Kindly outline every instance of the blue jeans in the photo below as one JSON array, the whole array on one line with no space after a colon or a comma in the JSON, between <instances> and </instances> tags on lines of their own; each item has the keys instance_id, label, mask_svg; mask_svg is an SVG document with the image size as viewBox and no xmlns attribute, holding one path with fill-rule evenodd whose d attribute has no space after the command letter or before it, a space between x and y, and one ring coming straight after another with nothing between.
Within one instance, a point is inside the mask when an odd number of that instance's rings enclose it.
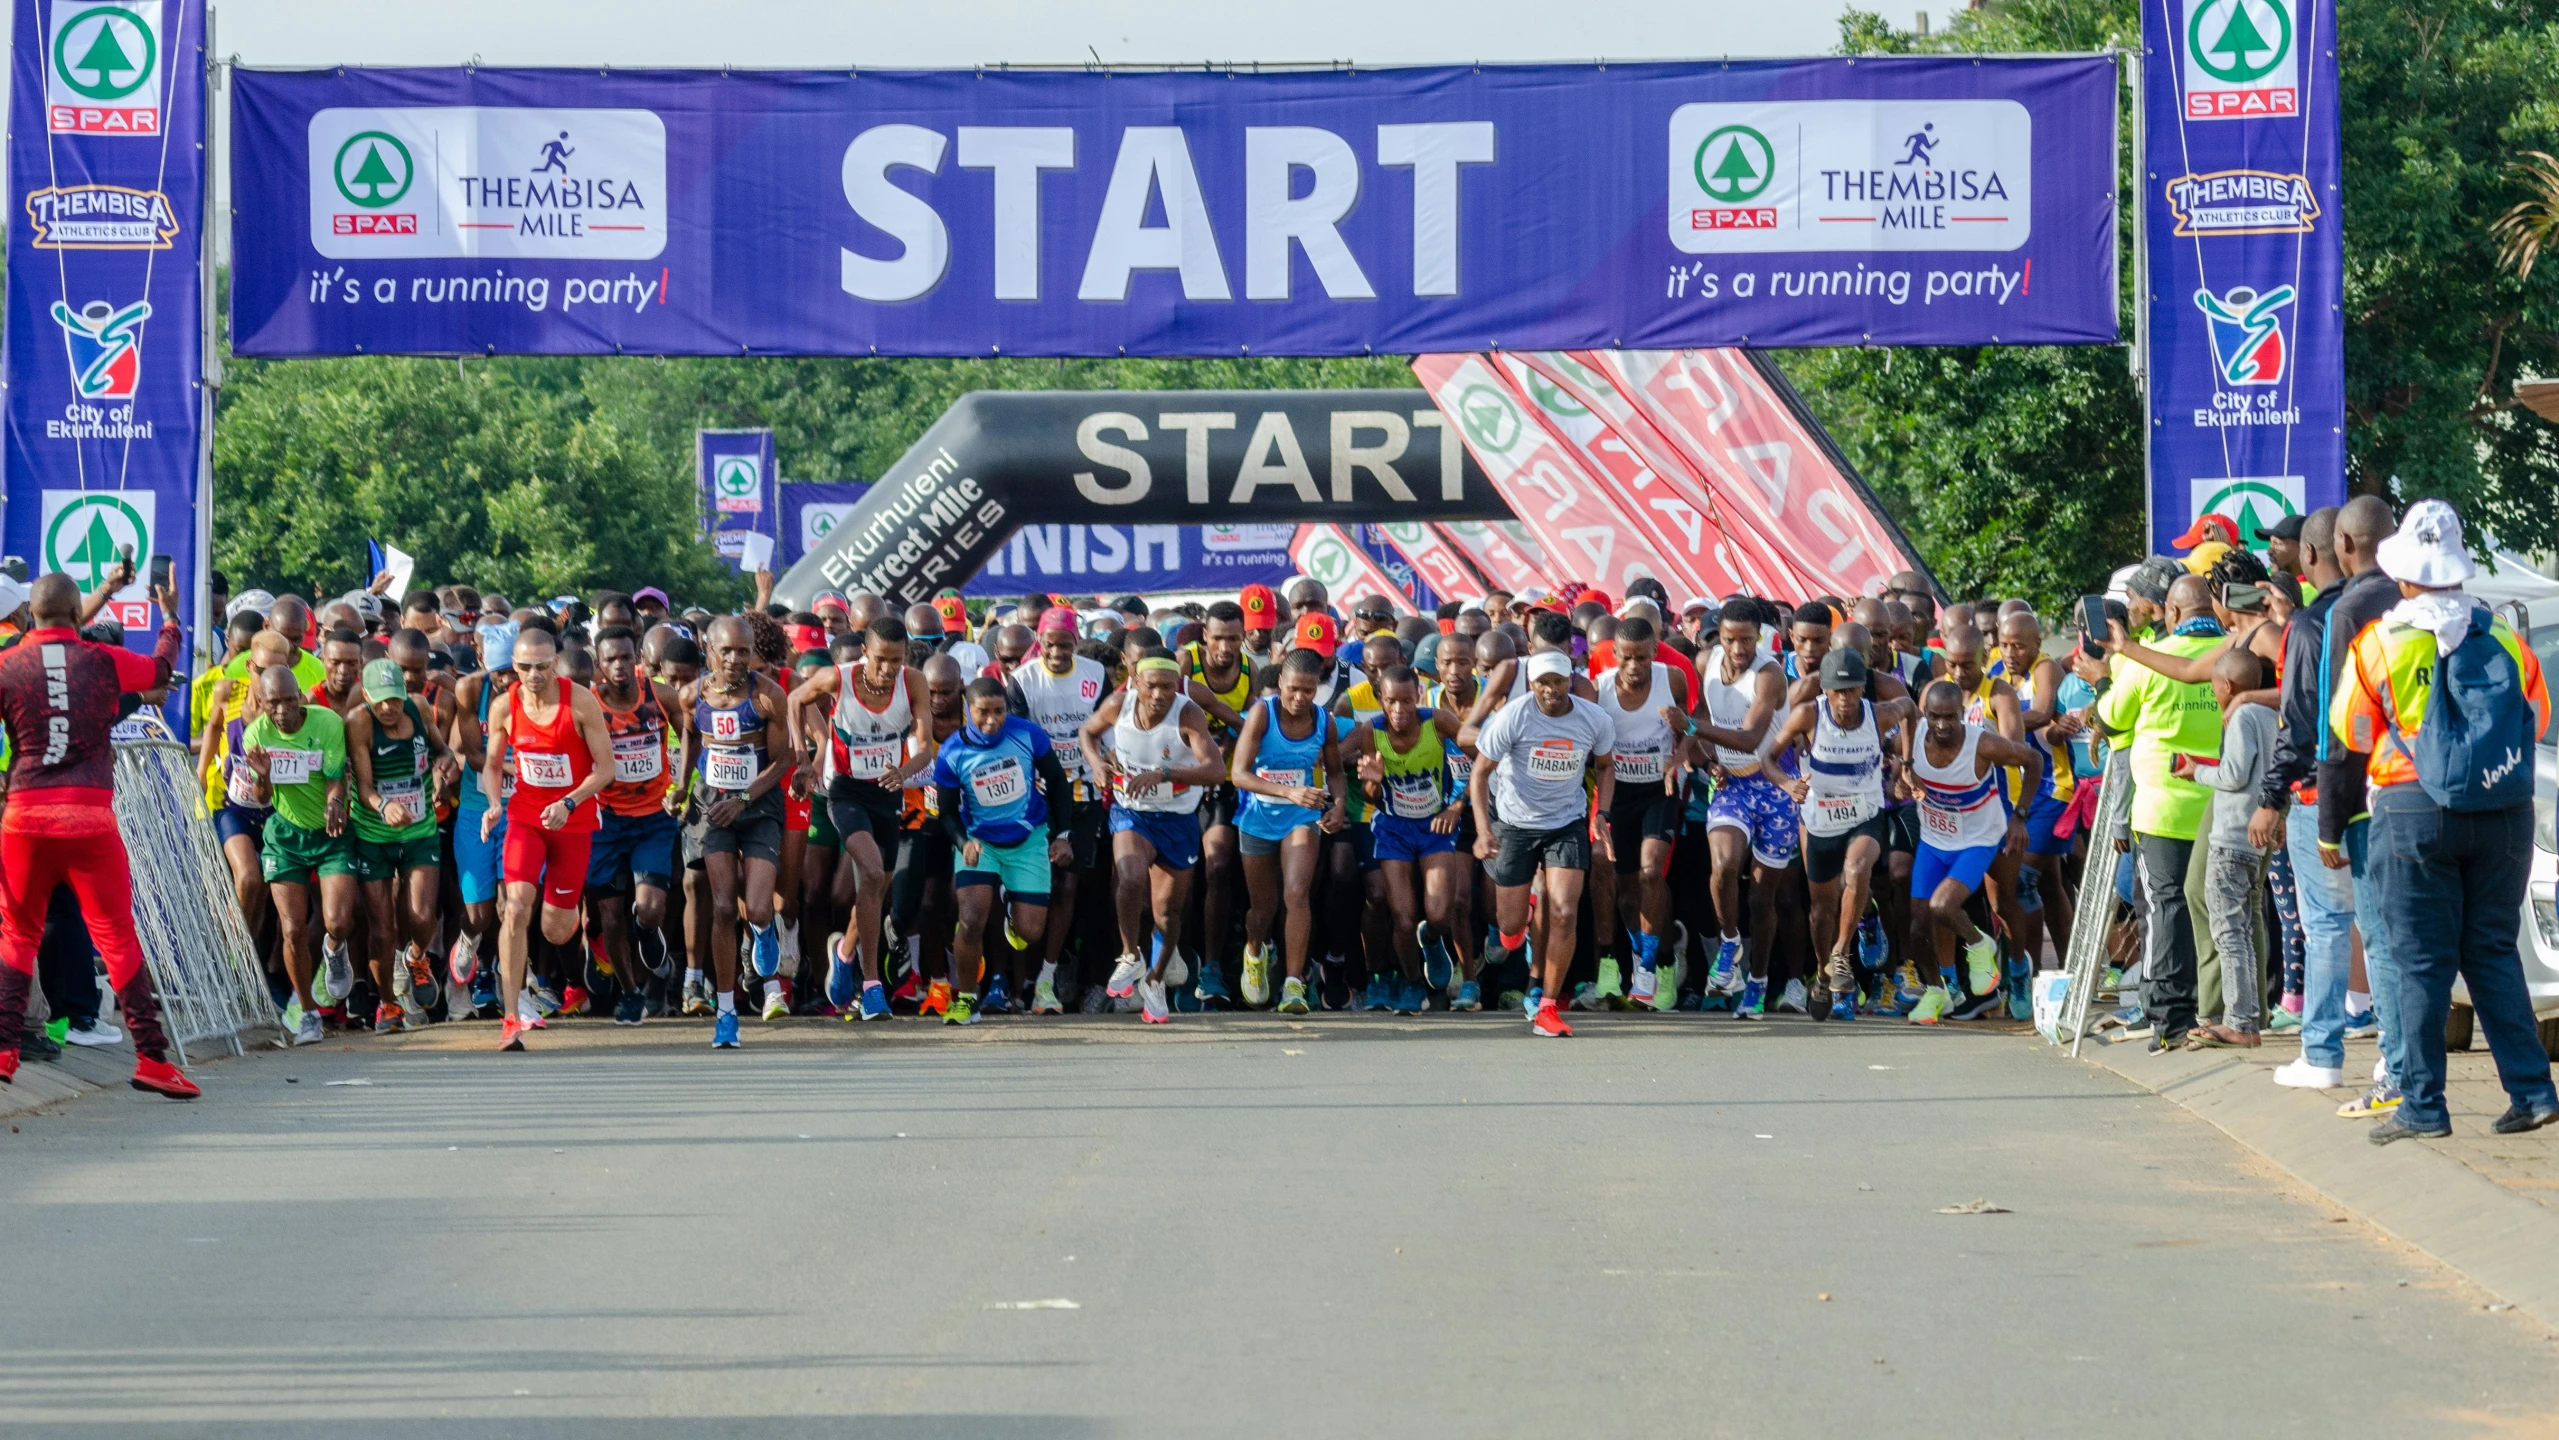
<instances>
[{"instance_id":1,"label":"blue jeans","mask_svg":"<svg viewBox=\"0 0 2559 1440\"><path fill-rule=\"evenodd\" d=\"M2370 870L2385 901L2392 961L2398 971L2392 1028L2400 1032L2406 1067L2397 1071L2404 1098L2400 1113L2411 1126L2446 1124L2444 1031L2455 976L2465 982L2478 1027L2486 1036L2503 1086L2516 1104L2537 1110L2559 1107L2517 946L2531 850L2529 804L2482 812L2443 811L2414 782L2382 788L2371 796Z\"/></svg>"},{"instance_id":2,"label":"blue jeans","mask_svg":"<svg viewBox=\"0 0 2559 1440\"><path fill-rule=\"evenodd\" d=\"M2319 859L2317 806L2295 803L2287 820L2287 851L2291 858L2306 949L2301 1035L2301 1056L2312 1064L2335 1069L2343 1064L2342 1036L2351 964L2350 928L2355 918L2354 887L2350 873L2325 869Z\"/></svg>"},{"instance_id":3,"label":"blue jeans","mask_svg":"<svg viewBox=\"0 0 2559 1440\"><path fill-rule=\"evenodd\" d=\"M2363 940L2366 976L2380 1030L2378 1043L2387 1079L2394 1084L2405 1084L2404 1033L2397 999L2399 973L2395 968L2381 885L2373 873L2378 858L2369 817L2351 822L2346 833L2346 848L2350 856L2356 924Z\"/></svg>"}]
</instances>

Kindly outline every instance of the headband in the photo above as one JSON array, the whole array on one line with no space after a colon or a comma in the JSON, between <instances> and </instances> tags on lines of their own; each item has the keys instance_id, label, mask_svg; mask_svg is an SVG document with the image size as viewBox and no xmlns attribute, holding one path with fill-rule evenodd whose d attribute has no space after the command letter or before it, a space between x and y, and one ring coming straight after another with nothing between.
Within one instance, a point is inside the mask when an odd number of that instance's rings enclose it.
<instances>
[{"instance_id":1,"label":"headband","mask_svg":"<svg viewBox=\"0 0 2559 1440\"><path fill-rule=\"evenodd\" d=\"M1545 651L1530 656L1527 661L1527 675L1532 682L1546 675L1568 676L1571 672L1571 663L1567 656L1559 652Z\"/></svg>"},{"instance_id":2,"label":"headband","mask_svg":"<svg viewBox=\"0 0 2559 1440\"><path fill-rule=\"evenodd\" d=\"M1160 670L1170 672L1178 672L1180 667L1175 661L1169 658L1157 656L1152 656L1139 659L1134 668L1139 672L1146 672L1152 670Z\"/></svg>"}]
</instances>

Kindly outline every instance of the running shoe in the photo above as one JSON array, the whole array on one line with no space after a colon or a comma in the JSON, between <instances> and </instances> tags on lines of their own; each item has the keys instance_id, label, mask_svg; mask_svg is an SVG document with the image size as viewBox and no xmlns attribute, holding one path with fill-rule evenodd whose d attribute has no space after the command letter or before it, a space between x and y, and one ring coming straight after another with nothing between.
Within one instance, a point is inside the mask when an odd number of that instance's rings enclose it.
<instances>
[{"instance_id":1,"label":"running shoe","mask_svg":"<svg viewBox=\"0 0 2559 1440\"><path fill-rule=\"evenodd\" d=\"M468 987L473 983L479 964L477 953L478 938L464 933L448 954L448 972L453 984Z\"/></svg>"},{"instance_id":2,"label":"running shoe","mask_svg":"<svg viewBox=\"0 0 2559 1440\"><path fill-rule=\"evenodd\" d=\"M582 986L571 984L563 987L561 994L560 1013L564 1018L579 1016L587 1012L590 995Z\"/></svg>"},{"instance_id":3,"label":"running shoe","mask_svg":"<svg viewBox=\"0 0 2559 1440\"><path fill-rule=\"evenodd\" d=\"M352 993L354 975L351 957L348 948L333 938L324 939L322 968L328 989L326 995L314 994L324 1007L342 1001Z\"/></svg>"},{"instance_id":4,"label":"running shoe","mask_svg":"<svg viewBox=\"0 0 2559 1440\"><path fill-rule=\"evenodd\" d=\"M2343 1039L2360 1039L2377 1037L2380 1029L2376 1013L2370 1009L2359 1013L2351 1013L2347 1015Z\"/></svg>"},{"instance_id":5,"label":"running shoe","mask_svg":"<svg viewBox=\"0 0 2559 1440\"><path fill-rule=\"evenodd\" d=\"M1717 952L1709 971L1707 989L1728 994L1738 987L1739 976L1738 971L1743 952L1743 941L1737 937L1722 937Z\"/></svg>"},{"instance_id":6,"label":"running shoe","mask_svg":"<svg viewBox=\"0 0 2559 1440\"><path fill-rule=\"evenodd\" d=\"M617 1000L614 1021L615 1025L636 1027L643 1024L646 1016L647 1004L644 992L635 987L626 987L621 991Z\"/></svg>"},{"instance_id":7,"label":"running shoe","mask_svg":"<svg viewBox=\"0 0 2559 1440\"><path fill-rule=\"evenodd\" d=\"M1107 1013L1114 1008L1114 1003L1106 995L1102 985L1088 985L1083 989L1078 1006L1079 1013L1090 1015Z\"/></svg>"},{"instance_id":8,"label":"running shoe","mask_svg":"<svg viewBox=\"0 0 2559 1440\"><path fill-rule=\"evenodd\" d=\"M2389 1114L2399 1109L2403 1096L2396 1086L2385 1081L2375 1083L2361 1095L2339 1107L2335 1114L2343 1118L2370 1119Z\"/></svg>"},{"instance_id":9,"label":"running shoe","mask_svg":"<svg viewBox=\"0 0 2559 1440\"><path fill-rule=\"evenodd\" d=\"M771 923L759 928L750 926L752 963L757 975L762 978L771 978L778 974L780 967L780 946L777 927Z\"/></svg>"},{"instance_id":10,"label":"running shoe","mask_svg":"<svg viewBox=\"0 0 2559 1440\"><path fill-rule=\"evenodd\" d=\"M673 968L672 956L662 929L656 927L634 928L632 943L635 956L657 978L663 980L671 976Z\"/></svg>"},{"instance_id":11,"label":"running shoe","mask_svg":"<svg viewBox=\"0 0 2559 1440\"><path fill-rule=\"evenodd\" d=\"M1477 981L1468 980L1460 983L1456 996L1451 1004L1451 1010L1463 1012L1479 1012L1482 1008L1481 990Z\"/></svg>"},{"instance_id":12,"label":"running shoe","mask_svg":"<svg viewBox=\"0 0 2559 1440\"><path fill-rule=\"evenodd\" d=\"M421 1013L432 1008L440 997L440 987L435 977L432 965L422 947L412 945L404 954L413 1009Z\"/></svg>"},{"instance_id":13,"label":"running shoe","mask_svg":"<svg viewBox=\"0 0 2559 1440\"><path fill-rule=\"evenodd\" d=\"M1146 967L1134 952L1124 953L1118 958L1106 987L1106 994L1113 999L1126 998L1134 994L1137 986L1146 974Z\"/></svg>"},{"instance_id":14,"label":"running shoe","mask_svg":"<svg viewBox=\"0 0 2559 1440\"><path fill-rule=\"evenodd\" d=\"M976 1025L979 1020L976 1005L976 997L966 992L951 993L943 1017L946 1025L961 1026Z\"/></svg>"},{"instance_id":15,"label":"running shoe","mask_svg":"<svg viewBox=\"0 0 2559 1440\"><path fill-rule=\"evenodd\" d=\"M121 1043L125 1037L120 1029L100 1018L93 1018L85 1025L73 1024L65 1020L62 1036L57 1037L57 1043L89 1048L110 1047Z\"/></svg>"},{"instance_id":16,"label":"running shoe","mask_svg":"<svg viewBox=\"0 0 2559 1440\"><path fill-rule=\"evenodd\" d=\"M1681 1005L1682 998L1674 979L1667 979L1663 976L1662 967L1657 964L1655 968L1655 986L1653 995L1647 1003L1655 1013L1668 1013Z\"/></svg>"},{"instance_id":17,"label":"running shoe","mask_svg":"<svg viewBox=\"0 0 2559 1440\"><path fill-rule=\"evenodd\" d=\"M1417 923L1416 934L1424 961L1424 980L1432 991L1446 993L1455 972L1455 961L1445 934L1435 934L1428 922Z\"/></svg>"},{"instance_id":18,"label":"running shoe","mask_svg":"<svg viewBox=\"0 0 2559 1440\"><path fill-rule=\"evenodd\" d=\"M1652 1006L1660 990L1658 963L1647 963L1639 956L1632 968L1626 989L1626 998L1638 1006Z\"/></svg>"},{"instance_id":19,"label":"running shoe","mask_svg":"<svg viewBox=\"0 0 2559 1440\"><path fill-rule=\"evenodd\" d=\"M1757 978L1749 978L1745 981L1735 1008L1736 1019L1755 1020L1766 1018L1766 986L1764 980Z\"/></svg>"},{"instance_id":20,"label":"running shoe","mask_svg":"<svg viewBox=\"0 0 2559 1440\"><path fill-rule=\"evenodd\" d=\"M1536 1006L1530 1002L1526 993L1512 988L1501 992L1497 999L1497 1008L1503 1009L1522 1008L1524 1018L1533 1016Z\"/></svg>"},{"instance_id":21,"label":"running shoe","mask_svg":"<svg viewBox=\"0 0 2559 1440\"><path fill-rule=\"evenodd\" d=\"M1194 993L1202 1009L1224 1010L1233 1007L1233 998L1224 979L1221 966L1216 961L1202 961Z\"/></svg>"},{"instance_id":22,"label":"running shoe","mask_svg":"<svg viewBox=\"0 0 2559 1440\"><path fill-rule=\"evenodd\" d=\"M1544 1038L1559 1038L1568 1037L1573 1033L1554 1003L1540 1004L1530 1021L1530 1031L1533 1037Z\"/></svg>"},{"instance_id":23,"label":"running shoe","mask_svg":"<svg viewBox=\"0 0 2559 1440\"><path fill-rule=\"evenodd\" d=\"M1288 1015L1305 1015L1311 1011L1303 979L1290 977L1284 980L1281 997L1277 1006L1277 1013Z\"/></svg>"},{"instance_id":24,"label":"running shoe","mask_svg":"<svg viewBox=\"0 0 2559 1440\"><path fill-rule=\"evenodd\" d=\"M526 986L520 993L520 998L530 1003L540 1019L544 1020L560 1013L563 1007L561 997L550 990L539 980L528 979Z\"/></svg>"},{"instance_id":25,"label":"running shoe","mask_svg":"<svg viewBox=\"0 0 2559 1440\"><path fill-rule=\"evenodd\" d=\"M1353 1008L1368 1011L1381 1011L1392 1009L1398 987L1383 972L1370 974L1363 1001Z\"/></svg>"},{"instance_id":26,"label":"running shoe","mask_svg":"<svg viewBox=\"0 0 2559 1440\"><path fill-rule=\"evenodd\" d=\"M371 1032L378 1035L396 1034L401 1030L404 1011L397 1003L387 1001L377 1006Z\"/></svg>"},{"instance_id":27,"label":"running shoe","mask_svg":"<svg viewBox=\"0 0 2559 1440\"><path fill-rule=\"evenodd\" d=\"M919 976L910 969L901 973L895 986L890 989L888 997L893 1012L903 1014L920 1014L924 985Z\"/></svg>"},{"instance_id":28,"label":"running shoe","mask_svg":"<svg viewBox=\"0 0 2559 1440\"><path fill-rule=\"evenodd\" d=\"M524 990L520 991L516 1018L529 1029L547 1029L546 1021L537 1001L534 988L528 985Z\"/></svg>"},{"instance_id":29,"label":"running shoe","mask_svg":"<svg viewBox=\"0 0 2559 1440\"><path fill-rule=\"evenodd\" d=\"M68 1039L69 1022L67 1018L58 1017L47 1021L41 1027L45 1037L58 1053Z\"/></svg>"},{"instance_id":30,"label":"running shoe","mask_svg":"<svg viewBox=\"0 0 2559 1440\"><path fill-rule=\"evenodd\" d=\"M1996 942L1990 935L1984 934L1976 941L1962 948L1966 987L1973 996L1989 995L2000 987L2001 971Z\"/></svg>"},{"instance_id":31,"label":"running shoe","mask_svg":"<svg viewBox=\"0 0 2559 1440\"><path fill-rule=\"evenodd\" d=\"M1959 1021L1986 1020L2003 1018L2007 1007L2006 997L1995 989L1990 993L1954 999L1944 1018Z\"/></svg>"},{"instance_id":32,"label":"running shoe","mask_svg":"<svg viewBox=\"0 0 2559 1440\"><path fill-rule=\"evenodd\" d=\"M1834 992L1828 1018L1835 1021L1854 1021L1858 1015L1858 1005L1852 992Z\"/></svg>"},{"instance_id":33,"label":"running shoe","mask_svg":"<svg viewBox=\"0 0 2559 1440\"><path fill-rule=\"evenodd\" d=\"M1600 956L1593 996L1594 1007L1615 1010L1624 1008L1625 991L1620 963L1614 954Z\"/></svg>"},{"instance_id":34,"label":"running shoe","mask_svg":"<svg viewBox=\"0 0 2559 1440\"><path fill-rule=\"evenodd\" d=\"M322 1017L317 1010L306 1009L301 1011L293 1025L292 1042L295 1046L301 1046L321 1043L325 1037Z\"/></svg>"},{"instance_id":35,"label":"running shoe","mask_svg":"<svg viewBox=\"0 0 2559 1440\"><path fill-rule=\"evenodd\" d=\"M1141 980L1137 987L1142 1003L1142 1022L1150 1024L1169 1024L1170 1010L1167 993L1167 982L1162 980Z\"/></svg>"},{"instance_id":36,"label":"running shoe","mask_svg":"<svg viewBox=\"0 0 2559 1440\"><path fill-rule=\"evenodd\" d=\"M948 981L936 980L932 984L918 1007L917 1013L921 1017L941 1015L946 1016L954 998L952 986Z\"/></svg>"},{"instance_id":37,"label":"running shoe","mask_svg":"<svg viewBox=\"0 0 2559 1440\"><path fill-rule=\"evenodd\" d=\"M1800 978L1790 978L1783 987L1776 1003L1779 1010L1800 1015L1808 1013L1808 993Z\"/></svg>"},{"instance_id":38,"label":"running shoe","mask_svg":"<svg viewBox=\"0 0 2559 1440\"><path fill-rule=\"evenodd\" d=\"M1008 906L1003 924L1004 937L1007 944L1016 952L1027 953L1031 948L1031 942L1021 936L1014 926L1009 906Z\"/></svg>"},{"instance_id":39,"label":"running shoe","mask_svg":"<svg viewBox=\"0 0 2559 1440\"><path fill-rule=\"evenodd\" d=\"M1064 1013L1050 980L1044 978L1036 980L1030 1012L1033 1016L1060 1015Z\"/></svg>"},{"instance_id":40,"label":"running shoe","mask_svg":"<svg viewBox=\"0 0 2559 1440\"><path fill-rule=\"evenodd\" d=\"M1580 1011L1589 1011L1599 1009L1601 1004L1596 985L1586 981L1573 985L1567 1008Z\"/></svg>"},{"instance_id":41,"label":"running shoe","mask_svg":"<svg viewBox=\"0 0 2559 1440\"><path fill-rule=\"evenodd\" d=\"M1241 982L1241 996L1246 1007L1257 1009L1267 1006L1271 999L1269 981L1270 957L1268 943L1258 946L1248 944L1243 951Z\"/></svg>"},{"instance_id":42,"label":"running shoe","mask_svg":"<svg viewBox=\"0 0 2559 1440\"><path fill-rule=\"evenodd\" d=\"M1542 986L1533 984L1526 992L1518 994L1524 1018L1532 1018L1544 1002L1544 994Z\"/></svg>"},{"instance_id":43,"label":"running shoe","mask_svg":"<svg viewBox=\"0 0 2559 1440\"><path fill-rule=\"evenodd\" d=\"M500 1052L522 1052L525 1048L524 1039L528 1028L512 1015L502 1021Z\"/></svg>"},{"instance_id":44,"label":"running shoe","mask_svg":"<svg viewBox=\"0 0 2559 1440\"><path fill-rule=\"evenodd\" d=\"M1880 916L1870 912L1861 918L1856 928L1855 939L1858 960L1869 973L1880 974L1886 970L1889 958L1889 949Z\"/></svg>"},{"instance_id":45,"label":"running shoe","mask_svg":"<svg viewBox=\"0 0 2559 1440\"><path fill-rule=\"evenodd\" d=\"M1167 990L1168 995L1188 986L1191 972L1188 958L1178 948L1168 957L1162 957L1158 972ZM1159 934L1158 949L1160 955L1161 939Z\"/></svg>"},{"instance_id":46,"label":"running shoe","mask_svg":"<svg viewBox=\"0 0 2559 1440\"><path fill-rule=\"evenodd\" d=\"M884 1021L891 1018L891 1010L886 987L879 982L873 981L863 985L860 991L857 1011L848 1011L846 1019L860 1021Z\"/></svg>"},{"instance_id":47,"label":"running shoe","mask_svg":"<svg viewBox=\"0 0 2559 1440\"><path fill-rule=\"evenodd\" d=\"M840 931L837 937L831 937L827 952L829 963L827 994L829 1001L840 1011L849 1010L855 1003L863 986L859 963L843 958L836 942L840 939Z\"/></svg>"},{"instance_id":48,"label":"running shoe","mask_svg":"<svg viewBox=\"0 0 2559 1440\"><path fill-rule=\"evenodd\" d=\"M714 1027L713 1048L740 1049L739 1018L735 1011L725 1011L717 1014Z\"/></svg>"},{"instance_id":49,"label":"running shoe","mask_svg":"<svg viewBox=\"0 0 2559 1440\"><path fill-rule=\"evenodd\" d=\"M1948 996L1941 987L1930 986L1923 992L1917 1003L1909 1013L1908 1018L1910 1024L1933 1026L1939 1024L1945 1016L1949 1006Z\"/></svg>"},{"instance_id":50,"label":"running shoe","mask_svg":"<svg viewBox=\"0 0 2559 1440\"><path fill-rule=\"evenodd\" d=\"M2008 963L2007 1007L2010 1018L2017 1021L2030 1021L2033 1017L2032 986L2032 970L2024 959L2011 959Z\"/></svg>"},{"instance_id":51,"label":"running shoe","mask_svg":"<svg viewBox=\"0 0 2559 1440\"><path fill-rule=\"evenodd\" d=\"M698 974L687 976L683 983L681 1011L685 1016L691 1017L711 1014L715 1007L714 998L707 978Z\"/></svg>"},{"instance_id":52,"label":"running shoe","mask_svg":"<svg viewBox=\"0 0 2559 1440\"><path fill-rule=\"evenodd\" d=\"M789 1017L790 1005L786 987L777 982L767 984L764 988L764 997L762 1009L762 1019L767 1023Z\"/></svg>"},{"instance_id":53,"label":"running shoe","mask_svg":"<svg viewBox=\"0 0 2559 1440\"><path fill-rule=\"evenodd\" d=\"M201 1089L179 1070L166 1061L140 1057L129 1083L133 1089L162 1095L170 1099L187 1100L201 1096Z\"/></svg>"},{"instance_id":54,"label":"running shoe","mask_svg":"<svg viewBox=\"0 0 2559 1440\"><path fill-rule=\"evenodd\" d=\"M1395 987L1395 999L1392 1007L1395 1013L1403 1015L1419 1015L1427 1008L1428 991L1420 981L1406 981Z\"/></svg>"},{"instance_id":55,"label":"running shoe","mask_svg":"<svg viewBox=\"0 0 2559 1440\"><path fill-rule=\"evenodd\" d=\"M497 966L483 964L469 983L472 1015L485 1016L494 1012L498 1002L497 991Z\"/></svg>"},{"instance_id":56,"label":"running shoe","mask_svg":"<svg viewBox=\"0 0 2559 1440\"><path fill-rule=\"evenodd\" d=\"M991 977L976 1008L981 1014L1008 1015L1014 1011L1005 979L1001 974Z\"/></svg>"}]
</instances>

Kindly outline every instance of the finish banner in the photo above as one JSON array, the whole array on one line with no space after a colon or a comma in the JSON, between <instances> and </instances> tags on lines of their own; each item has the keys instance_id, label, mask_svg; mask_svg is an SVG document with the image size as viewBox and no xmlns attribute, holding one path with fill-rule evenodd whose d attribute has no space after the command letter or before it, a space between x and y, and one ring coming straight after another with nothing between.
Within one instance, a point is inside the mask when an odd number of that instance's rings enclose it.
<instances>
[{"instance_id":1,"label":"finish banner","mask_svg":"<svg viewBox=\"0 0 2559 1440\"><path fill-rule=\"evenodd\" d=\"M1178 356L1869 344L2112 343L2117 339L2116 62L2101 55L2049 58L1967 56L1290 71L771 72L418 69L234 72L234 342L240 354L463 353Z\"/></svg>"},{"instance_id":2,"label":"finish banner","mask_svg":"<svg viewBox=\"0 0 2559 1440\"><path fill-rule=\"evenodd\" d=\"M150 556L170 555L191 635L204 592L208 513L202 456L206 399L202 387L204 300L198 282L202 246L204 103L203 11L194 0L24 0L15 7L10 121L5 400L5 515L0 542L34 574L60 571L92 590L128 550L135 560L135 582L116 593L109 611L146 652L160 620L147 594Z\"/></svg>"},{"instance_id":3,"label":"finish banner","mask_svg":"<svg viewBox=\"0 0 2559 1440\"><path fill-rule=\"evenodd\" d=\"M704 533L723 560L740 571L774 568L780 533L780 508L775 494L778 482L774 437L769 429L721 430L697 430L697 470L702 496Z\"/></svg>"},{"instance_id":4,"label":"finish banner","mask_svg":"<svg viewBox=\"0 0 2559 1440\"><path fill-rule=\"evenodd\" d=\"M2343 503L2345 492L2340 135L2332 0L2144 0L2147 297L2148 465L2152 551L2189 549L2191 527L2205 512L2228 516L2246 545L2263 548L2262 530L2285 515Z\"/></svg>"}]
</instances>

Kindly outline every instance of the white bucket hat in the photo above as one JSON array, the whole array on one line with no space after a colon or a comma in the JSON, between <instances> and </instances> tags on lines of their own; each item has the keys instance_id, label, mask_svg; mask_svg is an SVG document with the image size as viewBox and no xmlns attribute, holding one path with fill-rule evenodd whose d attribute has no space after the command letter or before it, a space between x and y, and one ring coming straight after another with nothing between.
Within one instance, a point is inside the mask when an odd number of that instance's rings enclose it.
<instances>
[{"instance_id":1,"label":"white bucket hat","mask_svg":"<svg viewBox=\"0 0 2559 1440\"><path fill-rule=\"evenodd\" d=\"M2478 572L2464 545L2462 520L2452 506L2436 498L2418 501L2408 510L2398 531L2380 542L2375 552L2380 569L2391 579L2429 589L2459 587Z\"/></svg>"}]
</instances>

